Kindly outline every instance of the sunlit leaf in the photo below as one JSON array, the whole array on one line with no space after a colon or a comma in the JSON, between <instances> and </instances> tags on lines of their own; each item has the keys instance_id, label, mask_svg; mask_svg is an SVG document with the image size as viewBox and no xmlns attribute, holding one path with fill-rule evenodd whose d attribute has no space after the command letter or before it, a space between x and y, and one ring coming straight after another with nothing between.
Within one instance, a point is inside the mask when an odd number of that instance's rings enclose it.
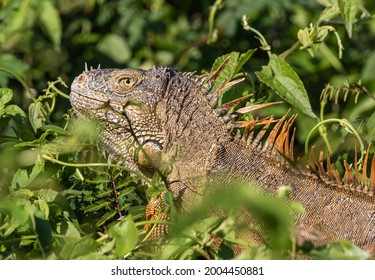
<instances>
[{"instance_id":1,"label":"sunlit leaf","mask_svg":"<svg viewBox=\"0 0 375 280\"><path fill-rule=\"evenodd\" d=\"M109 233L111 237L115 239L116 244L114 249L114 253L115 253L117 257L121 257L125 255L129 252L134 249L138 241L138 231L135 225L133 220L130 218L126 218L115 224L109 229Z\"/></svg>"},{"instance_id":2,"label":"sunlit leaf","mask_svg":"<svg viewBox=\"0 0 375 280\"><path fill-rule=\"evenodd\" d=\"M29 107L29 119L30 123L33 128L34 132L35 132L43 126L47 120L46 116L47 114L45 109L42 103L40 102L35 102L37 103L32 103Z\"/></svg>"},{"instance_id":3,"label":"sunlit leaf","mask_svg":"<svg viewBox=\"0 0 375 280\"><path fill-rule=\"evenodd\" d=\"M350 38L352 37L352 28L356 18L356 15L358 11L360 3L360 0L338 0L338 5L342 16L345 22L345 27Z\"/></svg>"},{"instance_id":4,"label":"sunlit leaf","mask_svg":"<svg viewBox=\"0 0 375 280\"><path fill-rule=\"evenodd\" d=\"M261 71L256 72L256 74L261 81L266 84L271 88L283 99L310 117L317 118L312 110L308 96L305 88L301 80L295 72L290 66L287 62L278 56L273 54L268 65L267 66L263 66Z\"/></svg>"},{"instance_id":5,"label":"sunlit leaf","mask_svg":"<svg viewBox=\"0 0 375 280\"><path fill-rule=\"evenodd\" d=\"M339 242L334 243L324 246L322 250L318 248L313 250L310 254L315 257L319 259L343 260L351 260L349 259L364 260L370 258L371 254L367 251L363 250L347 241L344 240Z\"/></svg>"},{"instance_id":6,"label":"sunlit leaf","mask_svg":"<svg viewBox=\"0 0 375 280\"><path fill-rule=\"evenodd\" d=\"M5 107L5 104L9 102L12 99L13 95L13 91L11 89L7 88L0 88L0 108L3 107Z\"/></svg>"}]
</instances>

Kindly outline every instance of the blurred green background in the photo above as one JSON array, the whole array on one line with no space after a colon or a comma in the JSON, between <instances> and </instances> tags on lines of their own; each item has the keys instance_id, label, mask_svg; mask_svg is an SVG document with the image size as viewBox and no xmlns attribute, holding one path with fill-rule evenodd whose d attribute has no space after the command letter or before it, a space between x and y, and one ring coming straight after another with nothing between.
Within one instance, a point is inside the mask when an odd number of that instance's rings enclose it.
<instances>
[{"instance_id":1,"label":"blurred green background","mask_svg":"<svg viewBox=\"0 0 375 280\"><path fill-rule=\"evenodd\" d=\"M83 70L85 61L95 68L99 63L103 67L131 67L148 68L154 65L172 66L182 71L198 71L210 68L216 57L232 51L244 52L251 48L257 48L260 44L253 34L243 29L241 23L241 15L247 15L251 25L265 35L274 53L279 54L290 48L297 39L297 30L307 27L319 16L328 0L285 0L281 1L269 0L230 0L221 2L210 25L210 10L215 1L122 0L117 1L111 0L1 0L0 5L0 66L16 73L38 92L45 88L47 81L55 80L59 75L69 84L75 76ZM288 57L288 61L301 77L314 103L325 83L341 79L358 79L361 74L362 79L369 84L369 91L374 90L375 52L375 21L371 20L363 24L358 24L353 27L353 35L350 40L341 21L334 25L342 38L345 51L341 62L334 58L337 54L336 45L334 36L328 40L332 42L330 50L323 53L319 51L313 59L306 51L297 51ZM267 64L268 58L265 52L258 51L246 67L250 71L258 70L261 65ZM0 86L13 88L19 86L6 74L0 72ZM364 7L372 14L375 9L375 1L362 1ZM213 38L212 42L208 44L209 38Z\"/></svg>"}]
</instances>

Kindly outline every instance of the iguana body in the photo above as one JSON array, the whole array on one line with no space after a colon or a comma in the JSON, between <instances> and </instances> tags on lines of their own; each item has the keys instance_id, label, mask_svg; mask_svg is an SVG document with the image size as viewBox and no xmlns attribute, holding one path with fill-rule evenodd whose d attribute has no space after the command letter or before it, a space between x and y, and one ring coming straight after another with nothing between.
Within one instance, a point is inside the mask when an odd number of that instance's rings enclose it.
<instances>
[{"instance_id":1,"label":"iguana body","mask_svg":"<svg viewBox=\"0 0 375 280\"><path fill-rule=\"evenodd\" d=\"M86 71L76 78L71 87L71 103L75 112L79 115L91 116L99 120L102 125L102 136L104 145L111 157L120 158L122 163L135 170L145 172L166 162L171 164L171 169L166 178L168 187L182 211L190 209L204 193L207 185L218 180L218 187L225 187L226 182L236 179L244 179L261 187L271 193L275 193L280 186L287 185L291 187L291 200L301 202L307 213L296 217L296 228L303 238L318 244L345 239L361 247L371 251L375 251L375 201L374 197L375 169L374 160L371 165L370 180L366 178L366 169L362 179L356 171L353 177L348 166L342 183L334 166L328 163L326 172L320 161L318 165L318 173L295 167L287 158L293 158L292 151L293 142L289 136L294 116L288 121L285 117L277 122L264 143L260 144L266 129L254 136L252 124L236 122L229 126L227 121L237 114L221 116L227 107L213 109L221 92L228 84L222 85L211 93L211 87L221 69L206 76L195 76L164 67L155 67L149 70L129 69L101 69ZM236 126L245 126L245 134L234 138L229 130ZM155 216L155 202L150 202L147 213L151 219ZM268 119L263 121L267 129L273 120ZM250 111L252 108L244 108L239 113Z\"/></svg>"}]
</instances>

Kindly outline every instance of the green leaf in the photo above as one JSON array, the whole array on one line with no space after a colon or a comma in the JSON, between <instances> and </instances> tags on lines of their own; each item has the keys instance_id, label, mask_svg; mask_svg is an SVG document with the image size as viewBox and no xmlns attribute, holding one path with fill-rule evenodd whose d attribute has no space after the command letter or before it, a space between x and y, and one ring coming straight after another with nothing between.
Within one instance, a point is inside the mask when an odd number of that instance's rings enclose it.
<instances>
[{"instance_id":1,"label":"green leaf","mask_svg":"<svg viewBox=\"0 0 375 280\"><path fill-rule=\"evenodd\" d=\"M2 227L7 224L9 224L5 228L3 235L5 238L11 234L16 230L19 232L23 232L30 228L31 223L29 222L31 221L30 217L33 216L33 208L28 198L23 197L14 197L8 196L0 201L0 213L2 212L6 214L5 218L3 218L4 224Z\"/></svg>"},{"instance_id":2,"label":"green leaf","mask_svg":"<svg viewBox=\"0 0 375 280\"><path fill-rule=\"evenodd\" d=\"M127 217L119 222L110 227L108 232L111 237L115 240L116 244L114 250L115 255L118 257L122 257L134 249L138 241L138 231L135 225L133 220Z\"/></svg>"},{"instance_id":3,"label":"green leaf","mask_svg":"<svg viewBox=\"0 0 375 280\"><path fill-rule=\"evenodd\" d=\"M312 110L307 93L303 84L299 77L285 60L274 54L272 55L268 66L263 66L261 71L256 72L256 74L260 80L271 88L283 99L289 103L296 108L300 110L304 113L314 118L318 118L317 117Z\"/></svg>"},{"instance_id":4,"label":"green leaf","mask_svg":"<svg viewBox=\"0 0 375 280\"><path fill-rule=\"evenodd\" d=\"M34 132L36 133L38 129L40 129L45 123L47 121L46 116L47 114L45 109L42 103L41 102L38 102L30 104L29 109L29 119L30 123L33 128Z\"/></svg>"},{"instance_id":5,"label":"green leaf","mask_svg":"<svg viewBox=\"0 0 375 280\"><path fill-rule=\"evenodd\" d=\"M12 183L12 188L16 189L28 187L38 175L44 171L45 161L38 156L32 169L29 175L28 171L25 169L18 169L13 178Z\"/></svg>"},{"instance_id":6,"label":"green leaf","mask_svg":"<svg viewBox=\"0 0 375 280\"><path fill-rule=\"evenodd\" d=\"M315 257L320 259L343 260L352 260L350 259L359 260L365 260L371 258L371 254L369 252L365 251L345 240L341 240L343 241L333 243L323 247L323 249L319 249L317 248L313 250L310 254Z\"/></svg>"},{"instance_id":7,"label":"green leaf","mask_svg":"<svg viewBox=\"0 0 375 280\"><path fill-rule=\"evenodd\" d=\"M10 105L6 106L6 104L12 100L13 96L13 92L11 89L7 88L0 88L0 128L3 127L7 126L9 122L12 118L17 116L21 118L22 119L26 118L26 114L25 113L19 106L15 105ZM15 123L17 124L21 123L20 119L19 121Z\"/></svg>"},{"instance_id":8,"label":"green leaf","mask_svg":"<svg viewBox=\"0 0 375 280\"><path fill-rule=\"evenodd\" d=\"M328 21L334 18L340 14L340 10L338 4L336 3L331 5L330 5L327 7L325 9L320 15L318 21L318 25L323 22L326 21Z\"/></svg>"},{"instance_id":9,"label":"green leaf","mask_svg":"<svg viewBox=\"0 0 375 280\"><path fill-rule=\"evenodd\" d=\"M103 199L98 201L93 204L88 205L85 209L85 212L94 212L103 208L107 206L113 202L114 201L112 201L108 199Z\"/></svg>"},{"instance_id":10,"label":"green leaf","mask_svg":"<svg viewBox=\"0 0 375 280\"><path fill-rule=\"evenodd\" d=\"M49 221L35 216L34 218L35 222L35 232L37 233L39 242L45 252L47 250L49 245L50 245L52 238L52 229Z\"/></svg>"},{"instance_id":11,"label":"green leaf","mask_svg":"<svg viewBox=\"0 0 375 280\"><path fill-rule=\"evenodd\" d=\"M44 131L48 131L46 130L52 131L61 135L66 135L67 133L63 128L56 125L52 125L48 124L50 125L44 125L40 128Z\"/></svg>"},{"instance_id":12,"label":"green leaf","mask_svg":"<svg viewBox=\"0 0 375 280\"><path fill-rule=\"evenodd\" d=\"M130 59L131 55L131 51L127 43L124 38L116 34L111 34L107 35L98 43L97 48L99 51L106 55L110 58L117 63L124 63L126 62Z\"/></svg>"},{"instance_id":13,"label":"green leaf","mask_svg":"<svg viewBox=\"0 0 375 280\"><path fill-rule=\"evenodd\" d=\"M37 202L37 204L38 208L34 211L36 216L37 216L42 219L46 219L46 221L49 217L50 210L48 204L45 200L41 199L38 199L34 205L35 207Z\"/></svg>"},{"instance_id":14,"label":"green leaf","mask_svg":"<svg viewBox=\"0 0 375 280\"><path fill-rule=\"evenodd\" d=\"M219 78L217 80L216 84L217 86L221 85L228 76L229 76L228 82L229 81L241 70L243 66L251 57L256 50L257 49L249 49L247 52L242 54L238 52L232 52L228 54L218 57L215 61L211 69L211 72L219 68L225 60L229 57L229 61L220 74Z\"/></svg>"},{"instance_id":15,"label":"green leaf","mask_svg":"<svg viewBox=\"0 0 375 280\"><path fill-rule=\"evenodd\" d=\"M58 10L54 6L51 1L41 1L38 7L38 16L42 29L51 40L53 44L56 49L60 49L62 29L61 20Z\"/></svg>"},{"instance_id":16,"label":"green leaf","mask_svg":"<svg viewBox=\"0 0 375 280\"><path fill-rule=\"evenodd\" d=\"M240 55L237 61L237 65L233 75L235 75L240 72L242 68L248 61L252 56L255 53L256 49L250 49L245 53L240 54Z\"/></svg>"},{"instance_id":17,"label":"green leaf","mask_svg":"<svg viewBox=\"0 0 375 280\"><path fill-rule=\"evenodd\" d=\"M18 116L24 119L26 118L26 114L19 106L15 105L8 105L4 110L6 114L13 116Z\"/></svg>"},{"instance_id":18,"label":"green leaf","mask_svg":"<svg viewBox=\"0 0 375 280\"><path fill-rule=\"evenodd\" d=\"M103 215L100 218L96 223L96 226L99 227L105 223L107 221L113 218L118 212L117 211L113 211L111 212L107 212Z\"/></svg>"},{"instance_id":19,"label":"green leaf","mask_svg":"<svg viewBox=\"0 0 375 280\"><path fill-rule=\"evenodd\" d=\"M0 108L4 108L6 103L8 103L13 97L13 91L11 89L7 88L0 88Z\"/></svg>"},{"instance_id":20,"label":"green leaf","mask_svg":"<svg viewBox=\"0 0 375 280\"><path fill-rule=\"evenodd\" d=\"M61 246L62 249L58 257L61 259L71 260L74 259L88 259L88 256L92 253L96 252L96 251L98 247L98 243L94 240L92 236L88 235L85 236L81 238L63 238L64 242L63 246Z\"/></svg>"},{"instance_id":21,"label":"green leaf","mask_svg":"<svg viewBox=\"0 0 375 280\"><path fill-rule=\"evenodd\" d=\"M62 221L61 223L57 224L56 228L56 232L61 235L65 235L66 237L73 238L80 238L80 232L77 228L77 226L73 223L69 221Z\"/></svg>"},{"instance_id":22,"label":"green leaf","mask_svg":"<svg viewBox=\"0 0 375 280\"><path fill-rule=\"evenodd\" d=\"M350 39L352 36L352 27L356 19L356 15L358 11L360 4L360 0L338 0L338 5L342 16L345 22L345 26L349 37Z\"/></svg>"}]
</instances>

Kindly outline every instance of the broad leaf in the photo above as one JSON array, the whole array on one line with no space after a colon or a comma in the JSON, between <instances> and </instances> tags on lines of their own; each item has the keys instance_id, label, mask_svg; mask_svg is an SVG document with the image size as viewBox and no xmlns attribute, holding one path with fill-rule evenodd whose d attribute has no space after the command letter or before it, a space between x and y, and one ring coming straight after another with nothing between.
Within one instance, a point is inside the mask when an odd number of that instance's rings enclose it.
<instances>
[{"instance_id":1,"label":"broad leaf","mask_svg":"<svg viewBox=\"0 0 375 280\"><path fill-rule=\"evenodd\" d=\"M229 61L225 67L220 74L218 80L217 78L216 87L222 84L227 77L229 76L228 82L229 81L234 78L234 77L242 68L246 62L250 59L252 55L256 50L257 49L249 49L247 52L242 54L238 52L232 52L229 54L224 55L217 58L214 63L212 67L211 72L219 68L222 64L228 57L229 55Z\"/></svg>"},{"instance_id":2,"label":"broad leaf","mask_svg":"<svg viewBox=\"0 0 375 280\"><path fill-rule=\"evenodd\" d=\"M35 163L29 175L28 171L25 169L18 169L13 178L12 183L12 188L16 189L28 187L38 175L44 171L45 163L45 161L38 156L37 157ZM22 159L26 162L30 159ZM32 153L31 156L33 156Z\"/></svg>"},{"instance_id":3,"label":"broad leaf","mask_svg":"<svg viewBox=\"0 0 375 280\"><path fill-rule=\"evenodd\" d=\"M358 0L338 0L338 5L342 16L345 22L345 27L350 38L352 37L352 27L355 21L356 15L358 11L360 3L360 1Z\"/></svg>"},{"instance_id":4,"label":"broad leaf","mask_svg":"<svg viewBox=\"0 0 375 280\"><path fill-rule=\"evenodd\" d=\"M126 218L121 221L113 225L109 230L109 235L114 239L116 243L115 245L114 252L117 257L122 257L134 249L138 241L138 231L135 225L133 220L129 218Z\"/></svg>"},{"instance_id":5,"label":"broad leaf","mask_svg":"<svg viewBox=\"0 0 375 280\"><path fill-rule=\"evenodd\" d=\"M13 91L11 89L7 88L0 88L0 108L4 108L6 103L7 103L12 99L13 95Z\"/></svg>"},{"instance_id":6,"label":"broad leaf","mask_svg":"<svg viewBox=\"0 0 375 280\"><path fill-rule=\"evenodd\" d=\"M46 116L47 116L46 110L41 102L36 102L38 103L32 103L29 107L29 119L30 123L33 128L34 132L36 133L38 129L39 129L44 125L47 120Z\"/></svg>"},{"instance_id":7,"label":"broad leaf","mask_svg":"<svg viewBox=\"0 0 375 280\"><path fill-rule=\"evenodd\" d=\"M371 258L371 254L369 252L365 251L345 240L343 240L338 242L329 244L321 249L316 248L310 253L315 257L320 259L343 260L348 260L352 259L361 260L365 260Z\"/></svg>"},{"instance_id":8,"label":"broad leaf","mask_svg":"<svg viewBox=\"0 0 375 280\"><path fill-rule=\"evenodd\" d=\"M283 99L304 113L314 118L317 118L312 110L307 93L304 86L302 82L298 76L290 66L287 62L278 56L273 54L268 65L267 66L263 66L261 71L256 72L256 74L260 80L271 88Z\"/></svg>"},{"instance_id":9,"label":"broad leaf","mask_svg":"<svg viewBox=\"0 0 375 280\"><path fill-rule=\"evenodd\" d=\"M319 18L318 23L319 23L330 20L334 18L340 14L340 10L337 3L330 5L327 7L325 9L321 14Z\"/></svg>"}]
</instances>

